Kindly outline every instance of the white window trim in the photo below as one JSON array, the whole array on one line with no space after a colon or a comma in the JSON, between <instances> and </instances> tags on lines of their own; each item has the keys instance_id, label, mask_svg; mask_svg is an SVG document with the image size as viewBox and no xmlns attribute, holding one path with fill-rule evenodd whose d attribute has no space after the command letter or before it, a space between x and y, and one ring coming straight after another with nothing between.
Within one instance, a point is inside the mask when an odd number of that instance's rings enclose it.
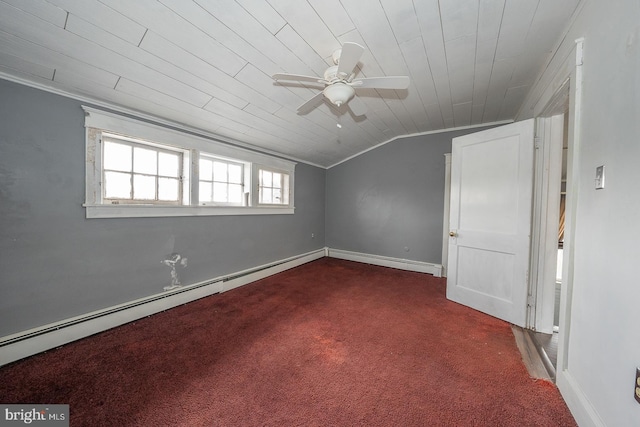
<instances>
[{"instance_id":1,"label":"white window trim","mask_svg":"<svg viewBox=\"0 0 640 427\"><path fill-rule=\"evenodd\" d=\"M213 216L236 215L262 215L285 214L294 214L295 207L237 207L215 206L184 206L162 205L123 205L119 204L111 205L90 205L84 204L83 206L87 209L86 218L109 218L132 217L169 217L192 216Z\"/></svg>"},{"instance_id":2,"label":"white window trim","mask_svg":"<svg viewBox=\"0 0 640 427\"><path fill-rule=\"evenodd\" d=\"M85 198L86 218L147 217L204 216L233 215L254 215L293 214L295 210L293 185L294 179L295 163L290 161L222 143L214 140L201 137L86 106L82 106L85 112L86 150L86 187ZM102 204L102 162L100 146L100 133L95 133L91 129L98 129L105 132L118 134L166 145L185 151L185 157L190 163L190 173L184 180L195 184L185 188L184 196L191 201L189 205L148 205ZM253 202L251 206L231 206L197 205L197 165L200 152L206 155L230 159L250 164L253 171L257 163L269 169L280 170L290 175L291 192L288 206L259 206ZM257 190L252 176L252 200Z\"/></svg>"},{"instance_id":3,"label":"white window trim","mask_svg":"<svg viewBox=\"0 0 640 427\"><path fill-rule=\"evenodd\" d=\"M259 170L261 169L267 171L289 175L289 200L291 205L294 192L293 176L292 171L284 169L279 168L275 168L268 165L254 163L252 166L252 180L253 180L252 184L254 188L258 189L259 185ZM272 204L260 203L259 198L259 191L252 192L252 205L256 206L265 207L275 207L282 206L286 207L287 205Z\"/></svg>"},{"instance_id":4,"label":"white window trim","mask_svg":"<svg viewBox=\"0 0 640 427\"><path fill-rule=\"evenodd\" d=\"M102 132L102 144L105 140L132 146L145 147L163 152L178 154L181 156L182 162L179 179L180 181L180 196L177 202L170 202L157 201L153 204L164 205L179 205L177 206L189 205L190 195L188 184L190 173L190 166L189 155L191 154L189 150L175 148L157 144L149 141L114 134L106 132ZM145 204L145 200L137 199L130 200L124 199L110 199L105 196L104 188L100 188L99 200L103 203L107 200L112 202L107 204ZM104 168L101 168L100 178L101 182L97 185L102 186L101 184L105 178L104 173ZM104 145L100 150L102 156L104 153Z\"/></svg>"},{"instance_id":5,"label":"white window trim","mask_svg":"<svg viewBox=\"0 0 640 427\"><path fill-rule=\"evenodd\" d=\"M242 161L235 159L230 159L205 152L199 153L198 164L199 165L202 158L212 161L219 161L231 164L234 164L242 166L243 174L242 180L243 192L243 202L239 203L209 202L202 202L198 196L199 206L213 206L236 207L250 207L246 204L248 201L245 196L247 188L249 190L251 185L250 176L251 163ZM199 181L198 183L198 193L199 191ZM198 180L200 181L200 176Z\"/></svg>"}]
</instances>

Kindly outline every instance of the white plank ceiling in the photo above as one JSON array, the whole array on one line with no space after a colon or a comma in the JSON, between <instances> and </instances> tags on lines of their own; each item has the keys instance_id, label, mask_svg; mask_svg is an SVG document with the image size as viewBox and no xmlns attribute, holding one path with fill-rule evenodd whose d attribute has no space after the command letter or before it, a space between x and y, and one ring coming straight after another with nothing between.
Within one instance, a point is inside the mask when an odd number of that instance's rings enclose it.
<instances>
[{"instance_id":1,"label":"white plank ceiling","mask_svg":"<svg viewBox=\"0 0 640 427\"><path fill-rule=\"evenodd\" d=\"M326 167L398 136L514 119L528 91L547 62L581 0L99 0L0 0L0 77L49 88L83 99L167 120L207 134ZM369 111L365 116L354 117L347 108L331 108L325 103L305 115L298 114L295 109L323 87L275 84L270 75L281 72L322 76L331 61L332 52L348 41L360 43L366 49L358 66L358 77L409 75L412 84L405 91L362 89L357 92Z\"/></svg>"}]
</instances>

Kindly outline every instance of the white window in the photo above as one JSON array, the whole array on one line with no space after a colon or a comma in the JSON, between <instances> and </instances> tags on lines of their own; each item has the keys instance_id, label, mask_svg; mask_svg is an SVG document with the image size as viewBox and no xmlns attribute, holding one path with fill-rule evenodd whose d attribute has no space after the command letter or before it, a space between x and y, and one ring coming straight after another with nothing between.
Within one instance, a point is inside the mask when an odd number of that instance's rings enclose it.
<instances>
[{"instance_id":1,"label":"white window","mask_svg":"<svg viewBox=\"0 0 640 427\"><path fill-rule=\"evenodd\" d=\"M264 214L294 214L293 186L295 163L289 161L196 135L192 128L185 132L84 106L85 116L86 140L86 197L84 205L87 218L184 216ZM171 122L171 127L180 129L179 125Z\"/></svg>"},{"instance_id":2,"label":"white window","mask_svg":"<svg viewBox=\"0 0 640 427\"><path fill-rule=\"evenodd\" d=\"M108 203L182 204L182 191L181 184L182 178L183 152L167 149L126 138L103 134L102 144L103 172L103 200Z\"/></svg>"},{"instance_id":3,"label":"white window","mask_svg":"<svg viewBox=\"0 0 640 427\"><path fill-rule=\"evenodd\" d=\"M244 182L244 164L212 157L201 155L199 162L199 202L203 205L209 204L237 206L243 206L245 199L244 195L245 191Z\"/></svg>"},{"instance_id":4,"label":"white window","mask_svg":"<svg viewBox=\"0 0 640 427\"><path fill-rule=\"evenodd\" d=\"M278 171L259 168L258 170L259 176L258 183L259 193L258 202L262 205L289 205L289 174L283 171Z\"/></svg>"}]
</instances>

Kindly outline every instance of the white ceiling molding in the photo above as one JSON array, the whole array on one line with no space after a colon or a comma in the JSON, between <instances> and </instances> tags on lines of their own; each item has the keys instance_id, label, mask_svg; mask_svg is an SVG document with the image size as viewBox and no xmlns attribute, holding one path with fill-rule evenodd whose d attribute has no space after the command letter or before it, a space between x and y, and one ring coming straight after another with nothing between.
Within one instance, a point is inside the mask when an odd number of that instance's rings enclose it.
<instances>
[{"instance_id":1,"label":"white ceiling molding","mask_svg":"<svg viewBox=\"0 0 640 427\"><path fill-rule=\"evenodd\" d=\"M363 154L370 151L397 140L415 137L418 136L423 136L443 133L450 132L475 129L485 127L490 127L513 123L513 120L505 120L503 121L474 125L465 126L453 128L444 129L422 132L406 135L397 136L353 155L327 167L329 169Z\"/></svg>"}]
</instances>

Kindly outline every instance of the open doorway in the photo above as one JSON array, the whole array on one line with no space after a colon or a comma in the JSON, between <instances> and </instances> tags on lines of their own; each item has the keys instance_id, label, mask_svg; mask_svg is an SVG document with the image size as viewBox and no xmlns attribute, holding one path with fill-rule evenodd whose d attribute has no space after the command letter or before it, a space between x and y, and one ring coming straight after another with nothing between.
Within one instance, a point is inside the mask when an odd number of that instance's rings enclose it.
<instances>
[{"instance_id":1,"label":"open doorway","mask_svg":"<svg viewBox=\"0 0 640 427\"><path fill-rule=\"evenodd\" d=\"M532 271L531 294L535 300L535 309L532 309L529 325L531 336L551 377L555 377L558 357L562 286L564 255L565 216L568 185L568 159L570 141L569 134L569 81L567 81L538 120L538 140L536 158L536 188L534 204L534 220L532 248Z\"/></svg>"},{"instance_id":2,"label":"open doorway","mask_svg":"<svg viewBox=\"0 0 640 427\"><path fill-rule=\"evenodd\" d=\"M563 129L561 174L560 193L559 219L558 232L558 244L556 270L556 282L554 304L554 312L553 331L557 334L559 330L560 304L560 299L562 284L562 274L564 255L564 243L565 229L566 211L567 189L568 153L569 144L568 131L568 110L563 114L564 122Z\"/></svg>"}]
</instances>

